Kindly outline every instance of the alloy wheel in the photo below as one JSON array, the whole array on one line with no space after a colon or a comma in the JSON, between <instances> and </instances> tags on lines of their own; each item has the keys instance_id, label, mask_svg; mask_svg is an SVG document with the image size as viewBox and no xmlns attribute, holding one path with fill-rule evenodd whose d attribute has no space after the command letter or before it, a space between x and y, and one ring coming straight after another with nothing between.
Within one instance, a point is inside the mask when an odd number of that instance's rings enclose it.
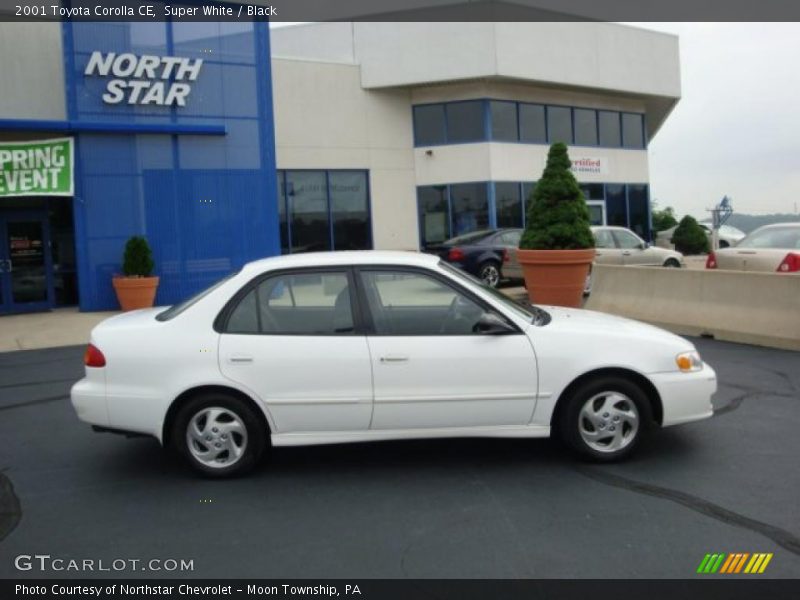
<instances>
[{"instance_id":1,"label":"alloy wheel","mask_svg":"<svg viewBox=\"0 0 800 600\"><path fill-rule=\"evenodd\" d=\"M235 413L227 408L217 407L208 407L200 410L191 417L187 426L186 437L187 446L192 456L202 465L213 468L224 468L229 467L237 463L245 453L248 442L247 429L242 419Z\"/></svg>"},{"instance_id":2,"label":"alloy wheel","mask_svg":"<svg viewBox=\"0 0 800 600\"><path fill-rule=\"evenodd\" d=\"M616 391L606 391L593 396L585 402L579 414L579 433L584 443L593 450L603 453L615 453L629 446L635 439L638 433L640 424L640 416L635 402L626 395Z\"/></svg>"}]
</instances>

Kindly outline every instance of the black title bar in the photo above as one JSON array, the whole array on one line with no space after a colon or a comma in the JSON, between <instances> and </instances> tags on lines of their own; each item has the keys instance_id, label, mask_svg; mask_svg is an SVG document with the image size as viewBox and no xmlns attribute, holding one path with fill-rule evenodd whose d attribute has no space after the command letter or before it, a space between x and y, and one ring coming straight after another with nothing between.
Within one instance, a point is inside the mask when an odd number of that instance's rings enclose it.
<instances>
[{"instance_id":1,"label":"black title bar","mask_svg":"<svg viewBox=\"0 0 800 600\"><path fill-rule=\"evenodd\" d=\"M0 0L0 22L26 22L46 20L93 21L227 21L232 22L263 21L287 22L332 21L612 21L654 22L662 21L800 21L800 3L783 0L660 0L358 0L249 0L245 3L221 2L210 0L184 0L176 2L133 0Z\"/></svg>"}]
</instances>

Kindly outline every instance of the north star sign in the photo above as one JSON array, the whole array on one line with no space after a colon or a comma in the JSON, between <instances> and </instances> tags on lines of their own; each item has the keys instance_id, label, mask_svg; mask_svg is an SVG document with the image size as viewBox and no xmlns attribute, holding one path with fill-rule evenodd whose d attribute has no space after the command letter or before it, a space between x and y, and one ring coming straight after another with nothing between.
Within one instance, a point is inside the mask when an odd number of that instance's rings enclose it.
<instances>
[{"instance_id":1,"label":"north star sign","mask_svg":"<svg viewBox=\"0 0 800 600\"><path fill-rule=\"evenodd\" d=\"M102 100L107 104L119 104L124 102L131 105L185 106L187 98L191 91L191 83L197 79L203 64L203 59L190 59L181 57L145 55L138 56L131 53L103 53L95 50L91 55L84 71L84 76L114 77L108 81Z\"/></svg>"}]
</instances>

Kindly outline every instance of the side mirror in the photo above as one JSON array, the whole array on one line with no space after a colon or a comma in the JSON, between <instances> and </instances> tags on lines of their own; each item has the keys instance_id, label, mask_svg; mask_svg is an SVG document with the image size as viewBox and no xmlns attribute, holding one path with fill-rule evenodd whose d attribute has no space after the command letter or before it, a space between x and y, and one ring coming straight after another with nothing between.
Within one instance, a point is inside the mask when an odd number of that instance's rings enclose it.
<instances>
[{"instance_id":1,"label":"side mirror","mask_svg":"<svg viewBox=\"0 0 800 600\"><path fill-rule=\"evenodd\" d=\"M473 332L488 335L501 335L515 333L515 329L503 319L491 312L484 312L479 319L473 328Z\"/></svg>"}]
</instances>

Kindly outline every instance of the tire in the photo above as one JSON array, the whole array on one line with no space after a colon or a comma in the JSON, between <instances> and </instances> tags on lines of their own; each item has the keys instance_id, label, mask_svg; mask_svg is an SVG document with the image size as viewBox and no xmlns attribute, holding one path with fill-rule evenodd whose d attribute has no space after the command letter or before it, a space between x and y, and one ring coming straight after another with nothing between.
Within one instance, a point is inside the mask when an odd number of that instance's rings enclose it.
<instances>
[{"instance_id":1,"label":"tire","mask_svg":"<svg viewBox=\"0 0 800 600\"><path fill-rule=\"evenodd\" d=\"M253 469L263 457L268 444L268 430L263 419L248 402L232 394L213 392L207 392L195 396L182 407L177 414L173 426L171 440L174 447L196 471L207 477L219 478L239 476Z\"/></svg>"},{"instance_id":2,"label":"tire","mask_svg":"<svg viewBox=\"0 0 800 600\"><path fill-rule=\"evenodd\" d=\"M601 377L582 384L568 398L556 424L561 438L572 450L585 459L595 462L613 462L623 459L632 453L652 423L652 413L647 396L638 385L623 377Z\"/></svg>"},{"instance_id":3,"label":"tire","mask_svg":"<svg viewBox=\"0 0 800 600\"><path fill-rule=\"evenodd\" d=\"M500 266L497 262L489 260L480 264L478 268L478 277L487 285L493 288L496 288L500 282L501 276Z\"/></svg>"},{"instance_id":4,"label":"tire","mask_svg":"<svg viewBox=\"0 0 800 600\"><path fill-rule=\"evenodd\" d=\"M663 266L669 268L679 268L681 267L680 262L673 258L669 258L671 259L666 260Z\"/></svg>"}]
</instances>

